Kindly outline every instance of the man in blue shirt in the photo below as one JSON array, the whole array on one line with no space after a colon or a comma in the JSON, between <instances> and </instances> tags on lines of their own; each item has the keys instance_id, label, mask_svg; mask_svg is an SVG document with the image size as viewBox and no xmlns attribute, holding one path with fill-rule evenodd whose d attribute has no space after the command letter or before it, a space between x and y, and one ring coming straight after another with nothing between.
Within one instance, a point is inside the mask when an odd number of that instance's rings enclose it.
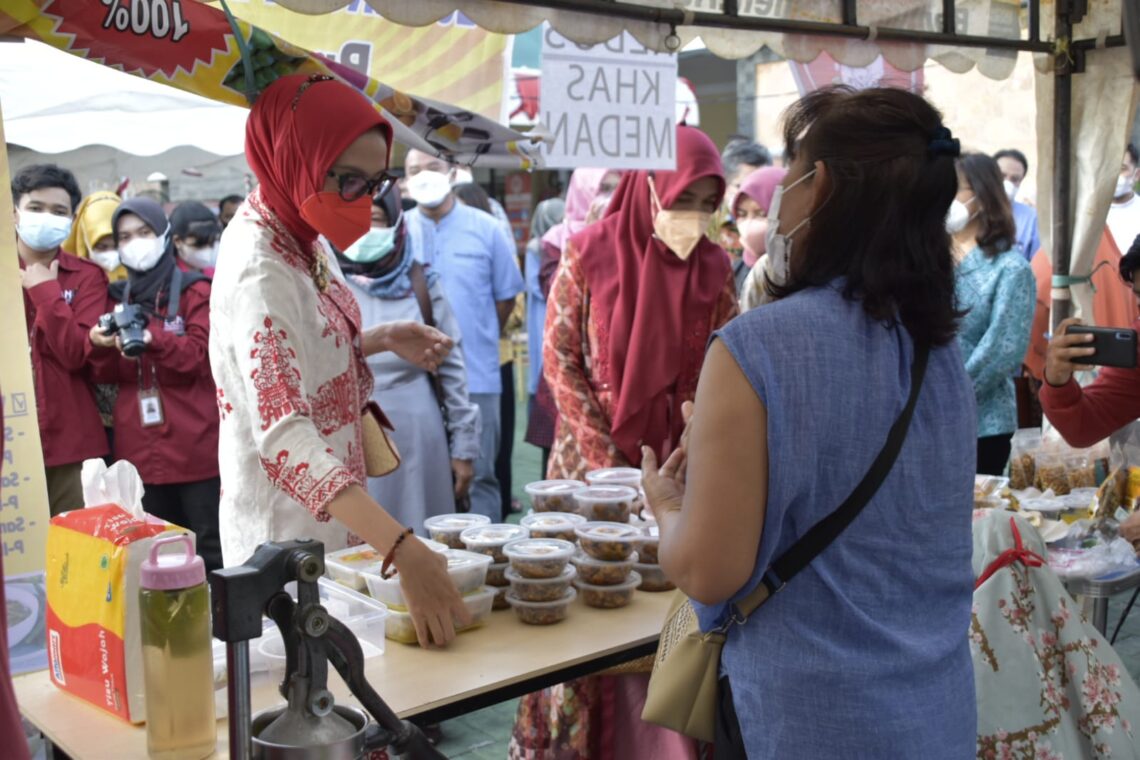
<instances>
[{"instance_id":1,"label":"man in blue shirt","mask_svg":"<svg viewBox=\"0 0 1140 760\"><path fill-rule=\"evenodd\" d=\"M1016 243L1023 256L1029 261L1041 247L1041 243L1038 231L1038 220L1036 211L1031 206L1014 200L1022 182L1028 171L1028 162L1026 156L1018 149L1004 149L994 155L1004 178L1004 186L1011 203L1016 229Z\"/></svg>"},{"instance_id":2,"label":"man in blue shirt","mask_svg":"<svg viewBox=\"0 0 1140 760\"><path fill-rule=\"evenodd\" d=\"M475 478L471 491L471 511L489 516L496 522L502 520L500 488L494 467L502 435L513 435L513 431L501 431L500 396L502 389L499 359L499 337L524 284L510 239L494 217L458 202L451 191L450 178L455 169L441 158L411 149L405 161L408 193L418 206L405 215L414 257L436 271L461 329L460 346L467 364L469 397L480 408L482 424L481 453L475 464Z\"/></svg>"}]
</instances>

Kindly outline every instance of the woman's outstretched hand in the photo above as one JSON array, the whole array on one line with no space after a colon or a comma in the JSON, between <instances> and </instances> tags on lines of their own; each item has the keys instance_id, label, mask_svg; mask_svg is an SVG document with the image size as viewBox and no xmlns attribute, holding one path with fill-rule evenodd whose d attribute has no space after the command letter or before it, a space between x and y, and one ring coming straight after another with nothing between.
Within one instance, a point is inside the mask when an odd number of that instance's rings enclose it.
<instances>
[{"instance_id":1,"label":"woman's outstretched hand","mask_svg":"<svg viewBox=\"0 0 1140 760\"><path fill-rule=\"evenodd\" d=\"M454 347L454 341L440 330L415 321L398 321L384 324L366 330L363 337L364 354L369 355L386 351L391 351L404 360L429 372L435 372Z\"/></svg>"}]
</instances>

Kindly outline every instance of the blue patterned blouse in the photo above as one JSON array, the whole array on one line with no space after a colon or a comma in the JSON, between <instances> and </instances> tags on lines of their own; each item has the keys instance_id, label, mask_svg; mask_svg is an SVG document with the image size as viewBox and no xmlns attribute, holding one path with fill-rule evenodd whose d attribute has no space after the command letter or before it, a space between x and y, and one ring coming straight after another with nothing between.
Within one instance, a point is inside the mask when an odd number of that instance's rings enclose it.
<instances>
[{"instance_id":1,"label":"blue patterned blouse","mask_svg":"<svg viewBox=\"0 0 1140 760\"><path fill-rule=\"evenodd\" d=\"M976 247L959 263L956 274L956 291L960 309L969 310L961 324L958 339L968 375L973 383L977 405L978 437L1013 433L1017 428L1017 411L1013 378L1027 351L1035 306L1036 283L1030 266L1017 249L1006 251L992 258Z\"/></svg>"}]
</instances>

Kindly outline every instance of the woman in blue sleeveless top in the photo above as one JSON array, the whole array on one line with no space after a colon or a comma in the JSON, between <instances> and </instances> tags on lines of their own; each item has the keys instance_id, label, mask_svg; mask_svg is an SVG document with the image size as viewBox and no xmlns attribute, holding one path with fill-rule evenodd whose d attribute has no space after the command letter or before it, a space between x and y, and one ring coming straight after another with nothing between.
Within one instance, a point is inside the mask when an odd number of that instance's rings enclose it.
<instances>
[{"instance_id":1,"label":"woman in blue sleeveless top","mask_svg":"<svg viewBox=\"0 0 1140 760\"><path fill-rule=\"evenodd\" d=\"M704 631L725 620L727 606L752 592L771 563L845 500L867 472L908 399L916 345L930 346L928 365L903 449L876 494L839 537L743 624L731 627L721 661L722 686L731 687L721 715L717 756L753 758L914 758L955 760L975 756L976 706L968 638L972 587L970 522L976 434L974 393L954 338L960 314L955 307L954 265L944 221L957 187L954 159L959 150L936 110L918 96L889 88L854 91L836 87L804 97L788 114L784 137L795 159L770 212L769 255L786 255L769 287L776 301L738 318L715 335L705 362L686 440L659 470L651 452L645 454L646 491L661 526L660 562L672 580L695 601Z\"/></svg>"}]
</instances>

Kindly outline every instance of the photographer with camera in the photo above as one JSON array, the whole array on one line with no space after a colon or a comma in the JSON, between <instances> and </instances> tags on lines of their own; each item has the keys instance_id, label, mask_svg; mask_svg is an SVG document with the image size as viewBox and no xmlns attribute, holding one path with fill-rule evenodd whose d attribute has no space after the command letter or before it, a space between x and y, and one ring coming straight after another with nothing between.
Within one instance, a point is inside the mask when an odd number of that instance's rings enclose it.
<instances>
[{"instance_id":1,"label":"photographer with camera","mask_svg":"<svg viewBox=\"0 0 1140 760\"><path fill-rule=\"evenodd\" d=\"M148 513L195 531L198 552L210 570L221 567L218 515L220 488L217 451L218 419L214 385L208 359L210 281L200 272L179 267L175 251L173 228L158 202L139 197L125 201L113 215L113 232L129 279L109 285L108 312L90 332L90 342L96 347L91 362L96 380L120 387L114 410L114 457L134 463L146 488L142 503Z\"/></svg>"},{"instance_id":2,"label":"photographer with camera","mask_svg":"<svg viewBox=\"0 0 1140 760\"><path fill-rule=\"evenodd\" d=\"M17 246L35 385L35 393L51 515L83 506L81 471L83 460L106 455L108 447L92 386L85 374L91 348L86 335L104 309L107 279L100 267L59 249L71 230L74 214L82 196L72 172L54 165L30 165L15 174L11 185L16 214Z\"/></svg>"}]
</instances>

